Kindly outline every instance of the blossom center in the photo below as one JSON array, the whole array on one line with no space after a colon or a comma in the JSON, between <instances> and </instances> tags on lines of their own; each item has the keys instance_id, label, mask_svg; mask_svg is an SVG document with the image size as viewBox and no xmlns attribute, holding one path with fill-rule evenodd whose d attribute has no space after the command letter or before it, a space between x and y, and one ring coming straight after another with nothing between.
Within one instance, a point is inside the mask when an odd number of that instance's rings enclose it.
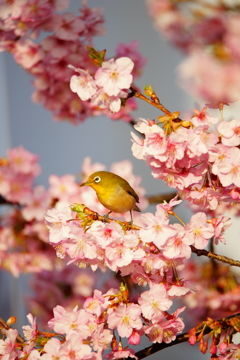
<instances>
[{"instance_id":1,"label":"blossom center","mask_svg":"<svg viewBox=\"0 0 240 360\"><path fill-rule=\"evenodd\" d=\"M157 224L158 225L154 225L156 226L154 227L156 232L158 233L162 231L162 229L161 225Z\"/></svg>"},{"instance_id":2,"label":"blossom center","mask_svg":"<svg viewBox=\"0 0 240 360\"><path fill-rule=\"evenodd\" d=\"M112 237L112 230L110 229L105 229L104 233L104 237L108 238Z\"/></svg>"},{"instance_id":3,"label":"blossom center","mask_svg":"<svg viewBox=\"0 0 240 360\"><path fill-rule=\"evenodd\" d=\"M236 175L237 175L239 171L239 167L237 166L233 166L231 170L231 174Z\"/></svg>"},{"instance_id":4,"label":"blossom center","mask_svg":"<svg viewBox=\"0 0 240 360\"><path fill-rule=\"evenodd\" d=\"M127 315L125 315L122 320L122 321L125 325L129 325L129 316Z\"/></svg>"},{"instance_id":5,"label":"blossom center","mask_svg":"<svg viewBox=\"0 0 240 360\"><path fill-rule=\"evenodd\" d=\"M119 76L119 73L116 71L112 71L110 77L112 78L110 79L117 80Z\"/></svg>"},{"instance_id":6,"label":"blossom center","mask_svg":"<svg viewBox=\"0 0 240 360\"><path fill-rule=\"evenodd\" d=\"M240 127L236 127L235 129L234 127L234 134L238 136L240 135Z\"/></svg>"},{"instance_id":7,"label":"blossom center","mask_svg":"<svg viewBox=\"0 0 240 360\"><path fill-rule=\"evenodd\" d=\"M75 351L71 350L68 355L69 355L70 360L71 359L75 359Z\"/></svg>"}]
</instances>

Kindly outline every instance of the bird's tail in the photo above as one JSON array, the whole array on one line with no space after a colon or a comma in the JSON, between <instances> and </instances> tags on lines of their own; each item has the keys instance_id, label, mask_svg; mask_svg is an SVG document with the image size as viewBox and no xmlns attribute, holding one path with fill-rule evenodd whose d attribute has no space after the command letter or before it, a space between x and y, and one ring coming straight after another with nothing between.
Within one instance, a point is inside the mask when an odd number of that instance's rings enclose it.
<instances>
[{"instance_id":1,"label":"bird's tail","mask_svg":"<svg viewBox=\"0 0 240 360\"><path fill-rule=\"evenodd\" d=\"M141 212L141 211L136 204L133 209L134 211Z\"/></svg>"}]
</instances>

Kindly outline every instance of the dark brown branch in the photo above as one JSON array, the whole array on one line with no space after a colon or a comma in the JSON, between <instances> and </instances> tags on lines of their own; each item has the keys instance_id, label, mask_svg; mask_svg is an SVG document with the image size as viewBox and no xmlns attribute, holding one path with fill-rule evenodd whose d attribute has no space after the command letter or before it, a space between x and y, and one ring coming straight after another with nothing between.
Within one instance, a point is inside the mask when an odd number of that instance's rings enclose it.
<instances>
[{"instance_id":1,"label":"dark brown branch","mask_svg":"<svg viewBox=\"0 0 240 360\"><path fill-rule=\"evenodd\" d=\"M0 205L13 205L13 203L8 201L3 197L0 195Z\"/></svg>"},{"instance_id":2,"label":"dark brown branch","mask_svg":"<svg viewBox=\"0 0 240 360\"><path fill-rule=\"evenodd\" d=\"M149 347L139 351L135 354L138 358L140 360L157 352L175 345L180 344L184 342L187 342L190 336L189 333L185 333L178 335L175 340L170 343L156 343L150 346ZM216 321L224 321L239 317L240 313L235 314L222 319ZM203 331L203 335L205 335L209 334L212 330L210 327L206 326L206 327ZM133 360L130 357L126 359L129 360Z\"/></svg>"},{"instance_id":3,"label":"dark brown branch","mask_svg":"<svg viewBox=\"0 0 240 360\"><path fill-rule=\"evenodd\" d=\"M197 249L193 246L191 244L191 251L199 256L206 256L212 259L214 259L228 264L232 266L235 266L240 267L240 261L231 259L232 258L224 257L226 256L216 254L211 252L204 249Z\"/></svg>"},{"instance_id":4,"label":"dark brown branch","mask_svg":"<svg viewBox=\"0 0 240 360\"><path fill-rule=\"evenodd\" d=\"M146 196L147 199L150 204L155 204L162 203L164 200L168 202L176 196L178 194L175 192L171 192L171 193L155 195Z\"/></svg>"}]
</instances>

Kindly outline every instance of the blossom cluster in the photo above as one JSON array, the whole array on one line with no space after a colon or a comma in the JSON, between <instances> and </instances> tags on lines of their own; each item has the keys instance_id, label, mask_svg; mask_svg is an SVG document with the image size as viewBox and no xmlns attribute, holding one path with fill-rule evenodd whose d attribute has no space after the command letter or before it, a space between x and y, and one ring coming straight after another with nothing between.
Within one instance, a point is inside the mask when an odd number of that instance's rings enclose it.
<instances>
[{"instance_id":1,"label":"blossom cluster","mask_svg":"<svg viewBox=\"0 0 240 360\"><path fill-rule=\"evenodd\" d=\"M83 120L88 117L98 115L102 112L101 107L89 107L88 103L82 101L69 89L69 83L72 73L67 64L82 68L86 71L95 72L97 67L90 58L86 45L91 46L95 36L103 35L105 31L103 26L104 20L101 8L91 8L84 2L78 15L71 12L62 12L66 10L69 4L68 0L51 1L47 0L32 0L12 1L2 0L0 6L0 21L1 25L0 40L0 51L8 51L13 55L14 59L20 66L34 77L33 84L35 88L32 98L34 102L40 103L53 113L56 120L68 120L75 123ZM121 43L115 52L136 60L136 69L133 77L139 76L145 61L137 50L137 43L133 42L128 45ZM103 111L111 118L118 119L122 116L126 122L131 120L130 111L136 108L136 104L132 99L124 109L118 114L111 115L111 111ZM33 41L41 35L40 41ZM46 33L50 35L44 37Z\"/></svg>"},{"instance_id":2,"label":"blossom cluster","mask_svg":"<svg viewBox=\"0 0 240 360\"><path fill-rule=\"evenodd\" d=\"M155 178L164 180L168 186L178 189L181 197L198 206L203 210L215 210L223 202L230 203L239 201L240 187L240 151L238 146L240 143L240 131L239 133L240 120L234 119L227 121L221 121L217 118L210 116L207 112L206 106L201 112L196 110L192 118L185 122L188 126L184 126L184 121L174 123L170 117L172 116L159 117L160 122L162 117L164 124L165 129L153 120L140 119L135 126L136 130L145 135L145 138L140 138L132 132L133 140L132 152L135 157L144 161L152 168L152 174ZM169 131L167 127L169 123L177 127Z\"/></svg>"},{"instance_id":3,"label":"blossom cluster","mask_svg":"<svg viewBox=\"0 0 240 360\"><path fill-rule=\"evenodd\" d=\"M189 259L191 255L191 249L190 245L194 245L197 249L202 249L208 245L209 239L213 238L215 242L224 241L223 236L227 219L223 217L216 219L207 219L206 214L200 212L192 216L189 224L183 225L178 223L170 224L169 214L173 214L172 207L182 201L174 199L168 204L158 204L155 215L146 212L135 219L138 225L126 230L125 224L114 221L105 223L98 220L89 221L89 215L85 215L85 205L74 205L73 207L55 208L48 210L45 217L49 232L49 241L55 247L58 257L69 259L69 263L74 263L80 267L90 266L94 272L98 267L103 270L107 268L114 272L120 272L122 276L130 275L134 283L150 287L161 282L166 284L169 296L174 297L181 296L189 292L189 288L184 282L180 281L176 275L184 266L184 260Z\"/></svg>"},{"instance_id":4,"label":"blossom cluster","mask_svg":"<svg viewBox=\"0 0 240 360\"><path fill-rule=\"evenodd\" d=\"M121 109L121 100L127 97L128 93L124 91L130 88L133 80L132 72L134 65L133 61L127 57L121 57L116 60L112 59L108 61L103 61L101 65L94 75L94 79L87 71L79 68L75 68L71 65L68 66L80 74L78 75L73 75L70 82L70 87L73 92L78 94L78 95L82 101L91 100L90 106L109 110L115 113Z\"/></svg>"},{"instance_id":5,"label":"blossom cluster","mask_svg":"<svg viewBox=\"0 0 240 360\"><path fill-rule=\"evenodd\" d=\"M188 54L188 58L179 66L180 83L189 93L208 101L213 106L218 103L226 103L236 101L240 96L240 69L239 62L240 54L239 50L240 26L239 1L217 0L213 2L204 1L194 2L183 2L179 0L173 2L169 0L148 0L147 2L149 11L154 21L155 27L166 35L167 38L176 46Z\"/></svg>"},{"instance_id":6,"label":"blossom cluster","mask_svg":"<svg viewBox=\"0 0 240 360\"><path fill-rule=\"evenodd\" d=\"M78 186L75 176L68 174L60 177L55 175L49 175L49 189L39 185L34 187L34 180L41 170L38 161L38 157L21 147L8 149L7 158L0 158L0 195L1 204L9 204L7 211L1 216L0 223L0 267L10 271L14 276L18 276L22 272L30 272L35 273L43 270L52 271L56 266L59 270L62 268L55 256L55 252L48 243L48 230L44 221L44 215L48 209L54 206L59 207L66 206L80 201L85 202L95 210L101 213L106 211L96 198L94 191L89 188L85 189ZM147 202L144 197L145 191L140 185L141 178L132 174L132 164L128 161L122 161L112 165L111 170L116 173L125 177L138 192L140 198L142 209L146 208ZM87 157L83 164L81 171L84 175L84 181L93 171L104 170L105 166L101 164L92 164L90 159Z\"/></svg>"},{"instance_id":7,"label":"blossom cluster","mask_svg":"<svg viewBox=\"0 0 240 360\"><path fill-rule=\"evenodd\" d=\"M109 349L106 359L125 358L129 356L137 359L134 349L123 348L122 343L117 341L117 337L127 338L129 344L136 345L140 343L142 335L146 335L153 343L170 342L176 338L177 333L181 332L184 327L183 320L178 316L185 308L180 308L172 314L168 313L172 301L167 298L167 292L163 284L155 285L151 290L143 292L139 299L138 304L129 302L126 289L111 289L105 294L95 289L93 296L88 298L84 303L83 308L79 310L77 305L73 310L67 310L60 305L53 309L54 316L48 323L48 327L56 332L41 333L38 329L35 318L29 313L28 318L30 325L23 326L25 341L21 343L18 342L18 331L13 329L3 330L6 339L0 339L0 357L7 357L13 359L20 359L27 356L31 360L45 360L55 357L62 359L102 359L105 351Z\"/></svg>"}]
</instances>

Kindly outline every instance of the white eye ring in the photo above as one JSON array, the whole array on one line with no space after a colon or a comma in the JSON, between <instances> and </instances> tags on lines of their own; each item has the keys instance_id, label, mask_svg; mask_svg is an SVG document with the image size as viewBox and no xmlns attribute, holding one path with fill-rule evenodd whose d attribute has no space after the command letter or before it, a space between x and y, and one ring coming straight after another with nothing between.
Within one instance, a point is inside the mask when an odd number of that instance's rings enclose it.
<instances>
[{"instance_id":1,"label":"white eye ring","mask_svg":"<svg viewBox=\"0 0 240 360\"><path fill-rule=\"evenodd\" d=\"M97 176L95 178L94 176L94 181L95 183L99 183L101 181L101 177Z\"/></svg>"}]
</instances>

